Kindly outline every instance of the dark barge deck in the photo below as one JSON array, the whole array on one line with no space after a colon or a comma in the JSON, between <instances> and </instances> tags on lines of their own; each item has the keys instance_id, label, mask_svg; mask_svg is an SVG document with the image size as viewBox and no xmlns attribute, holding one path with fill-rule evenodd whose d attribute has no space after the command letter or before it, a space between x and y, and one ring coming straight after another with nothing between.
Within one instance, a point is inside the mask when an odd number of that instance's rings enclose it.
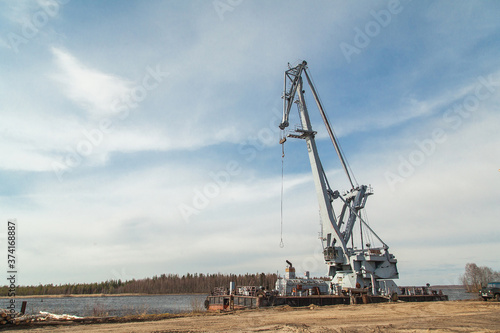
<instances>
[{"instance_id":1,"label":"dark barge deck","mask_svg":"<svg viewBox=\"0 0 500 333\"><path fill-rule=\"evenodd\" d=\"M379 303L399 301L406 302L448 301L448 296L435 294L427 295L397 295L397 297L374 296L363 294L364 295L350 296L320 295L302 296L267 296L269 297L255 296L227 295L208 296L205 305L208 310L234 310L248 308L256 308L273 306L288 305L293 307L297 307L313 305L324 306L322 305L357 304Z\"/></svg>"}]
</instances>

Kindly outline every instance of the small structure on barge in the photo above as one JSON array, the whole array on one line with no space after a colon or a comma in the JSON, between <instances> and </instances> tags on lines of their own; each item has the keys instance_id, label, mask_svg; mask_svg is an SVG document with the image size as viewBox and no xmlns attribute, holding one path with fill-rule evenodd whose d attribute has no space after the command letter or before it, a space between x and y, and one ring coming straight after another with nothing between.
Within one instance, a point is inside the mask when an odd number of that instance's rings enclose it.
<instances>
[{"instance_id":1,"label":"small structure on barge","mask_svg":"<svg viewBox=\"0 0 500 333\"><path fill-rule=\"evenodd\" d=\"M295 273L295 269L290 261L287 260L288 267L286 268L284 278L278 277L275 286L275 292L281 296L299 296L322 295L329 294L329 284L325 281L321 279L311 279L308 272L305 273L303 278L298 278Z\"/></svg>"}]
</instances>

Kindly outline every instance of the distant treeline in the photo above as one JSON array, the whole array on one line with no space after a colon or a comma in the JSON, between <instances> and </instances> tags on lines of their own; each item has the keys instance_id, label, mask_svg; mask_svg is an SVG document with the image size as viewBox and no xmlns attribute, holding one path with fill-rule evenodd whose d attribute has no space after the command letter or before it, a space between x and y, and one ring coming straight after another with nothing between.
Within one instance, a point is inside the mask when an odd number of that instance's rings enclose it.
<instances>
[{"instance_id":1,"label":"distant treeline","mask_svg":"<svg viewBox=\"0 0 500 333\"><path fill-rule=\"evenodd\" d=\"M96 283L63 284L57 285L50 284L34 286L17 286L15 292L17 296L38 295L58 295L81 294L114 294L131 293L154 294L174 294L197 293L210 293L214 287L224 287L229 288L229 282L234 281L237 286L248 285L255 285L273 289L277 278L277 274L267 274L263 273L239 275L229 274L188 274L181 276L175 274L161 275L143 279L123 281L119 279ZM0 288L0 295L9 295L9 287L4 286Z\"/></svg>"}]
</instances>

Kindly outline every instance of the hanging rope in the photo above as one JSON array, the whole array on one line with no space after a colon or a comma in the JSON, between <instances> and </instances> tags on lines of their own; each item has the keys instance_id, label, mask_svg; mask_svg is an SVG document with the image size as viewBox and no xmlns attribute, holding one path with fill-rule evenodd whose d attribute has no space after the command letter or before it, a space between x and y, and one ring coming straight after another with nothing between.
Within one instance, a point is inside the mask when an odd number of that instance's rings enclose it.
<instances>
[{"instance_id":1,"label":"hanging rope","mask_svg":"<svg viewBox=\"0 0 500 333\"><path fill-rule=\"evenodd\" d=\"M286 140L286 138L284 135L284 131L282 131L280 142L282 146L282 157L281 161L282 166L281 175L281 202L280 223L280 245L279 243L280 248L284 248L283 235L283 206L284 186L284 156L285 158L284 144Z\"/></svg>"}]
</instances>

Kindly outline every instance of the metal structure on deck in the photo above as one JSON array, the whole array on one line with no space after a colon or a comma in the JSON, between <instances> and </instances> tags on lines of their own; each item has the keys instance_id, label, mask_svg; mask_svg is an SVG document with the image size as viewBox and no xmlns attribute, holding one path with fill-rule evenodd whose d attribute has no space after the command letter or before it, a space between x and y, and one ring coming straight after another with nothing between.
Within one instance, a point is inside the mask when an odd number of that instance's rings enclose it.
<instances>
[{"instance_id":1,"label":"metal structure on deck","mask_svg":"<svg viewBox=\"0 0 500 333\"><path fill-rule=\"evenodd\" d=\"M306 61L285 70L283 118L279 126L282 131L280 143L284 144L287 138L303 139L306 143L316 189L322 226L320 237L323 248L324 258L331 280L329 294L340 295L343 289L369 289L372 295L390 295L398 289L392 279L398 279L397 260L394 255L389 252L389 247L375 232L367 223L362 214L368 198L373 192L370 186L357 184L342 152L341 148L327 117L310 75ZM331 188L319 156L315 140L316 133L312 128L305 97L303 77L305 77L320 114L345 174L350 185L350 189L341 194L338 189ZM293 104L297 105L301 125L293 131L286 134L285 130L289 125L289 118ZM353 231L356 225L360 233L359 237L360 243L355 247ZM376 247L366 241L373 236L381 245ZM335 211L333 207L341 207Z\"/></svg>"}]
</instances>

